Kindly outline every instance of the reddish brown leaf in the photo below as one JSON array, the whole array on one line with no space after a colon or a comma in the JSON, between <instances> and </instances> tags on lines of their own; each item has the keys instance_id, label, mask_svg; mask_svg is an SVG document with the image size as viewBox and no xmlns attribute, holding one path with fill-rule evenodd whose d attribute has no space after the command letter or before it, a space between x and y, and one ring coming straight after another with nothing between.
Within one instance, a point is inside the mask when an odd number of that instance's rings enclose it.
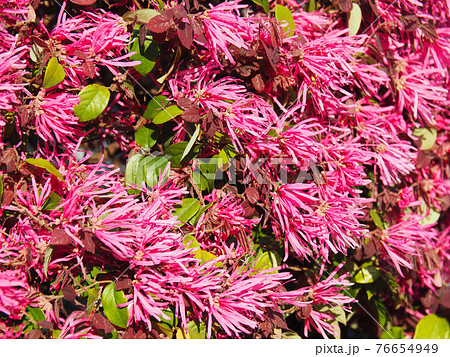
<instances>
[{"instance_id":1,"label":"reddish brown leaf","mask_svg":"<svg viewBox=\"0 0 450 357\"><path fill-rule=\"evenodd\" d=\"M143 46L145 43L146 38L147 34L147 30L146 26L142 25L141 24L139 31L139 40L140 46Z\"/></svg>"},{"instance_id":2,"label":"reddish brown leaf","mask_svg":"<svg viewBox=\"0 0 450 357\"><path fill-rule=\"evenodd\" d=\"M53 330L53 324L49 321L46 320L42 321L38 321L37 324L39 327L49 330Z\"/></svg>"},{"instance_id":3,"label":"reddish brown leaf","mask_svg":"<svg viewBox=\"0 0 450 357\"><path fill-rule=\"evenodd\" d=\"M95 66L93 62L91 61L87 61L83 63L82 68L83 72L86 76L90 78L94 78L95 76Z\"/></svg>"},{"instance_id":4,"label":"reddish brown leaf","mask_svg":"<svg viewBox=\"0 0 450 357\"><path fill-rule=\"evenodd\" d=\"M267 338L270 334L272 332L273 326L269 321L263 321L261 322L260 323L260 329L263 335Z\"/></svg>"},{"instance_id":5,"label":"reddish brown leaf","mask_svg":"<svg viewBox=\"0 0 450 357\"><path fill-rule=\"evenodd\" d=\"M8 148L0 152L0 164L4 164L6 167L6 172L9 173L15 171L18 165L19 161L19 156L15 148Z\"/></svg>"},{"instance_id":6,"label":"reddish brown leaf","mask_svg":"<svg viewBox=\"0 0 450 357\"><path fill-rule=\"evenodd\" d=\"M296 312L296 314L295 314L298 319L307 319L310 315L312 310L312 306L313 305L309 304L305 306L300 308Z\"/></svg>"},{"instance_id":7,"label":"reddish brown leaf","mask_svg":"<svg viewBox=\"0 0 450 357\"><path fill-rule=\"evenodd\" d=\"M339 8L345 13L347 13L351 11L353 7L353 5L352 0L339 0Z\"/></svg>"},{"instance_id":8,"label":"reddish brown leaf","mask_svg":"<svg viewBox=\"0 0 450 357\"><path fill-rule=\"evenodd\" d=\"M244 209L244 216L247 218L252 216L255 212L256 211L254 205L253 205L248 201L250 200L246 200L241 203L243 204L241 204Z\"/></svg>"},{"instance_id":9,"label":"reddish brown leaf","mask_svg":"<svg viewBox=\"0 0 450 357\"><path fill-rule=\"evenodd\" d=\"M80 5L90 5L94 4L97 0L69 0L73 3Z\"/></svg>"},{"instance_id":10,"label":"reddish brown leaf","mask_svg":"<svg viewBox=\"0 0 450 357\"><path fill-rule=\"evenodd\" d=\"M31 40L37 45L42 48L47 49L48 49L48 45L47 41L44 40L37 36L32 35L31 37L30 35Z\"/></svg>"},{"instance_id":11,"label":"reddish brown leaf","mask_svg":"<svg viewBox=\"0 0 450 357\"><path fill-rule=\"evenodd\" d=\"M163 11L161 14L151 18L147 25L147 28L151 31L155 33L163 33L167 31L172 27L173 21L174 9L168 9L170 10Z\"/></svg>"},{"instance_id":12,"label":"reddish brown leaf","mask_svg":"<svg viewBox=\"0 0 450 357\"><path fill-rule=\"evenodd\" d=\"M94 313L91 319L92 326L97 330L99 330L105 333L109 333L113 331L114 329L113 325L105 317L98 313Z\"/></svg>"},{"instance_id":13,"label":"reddish brown leaf","mask_svg":"<svg viewBox=\"0 0 450 357\"><path fill-rule=\"evenodd\" d=\"M246 194L247 198L251 204L255 204L258 201L259 197L259 190L254 187L249 187L248 189L247 187Z\"/></svg>"},{"instance_id":14,"label":"reddish brown leaf","mask_svg":"<svg viewBox=\"0 0 450 357\"><path fill-rule=\"evenodd\" d=\"M135 339L136 337L135 338L135 333L133 329L132 328L128 328L122 336L122 339Z\"/></svg>"},{"instance_id":15,"label":"reddish brown leaf","mask_svg":"<svg viewBox=\"0 0 450 357\"><path fill-rule=\"evenodd\" d=\"M182 97L178 99L177 102L178 105L183 108L188 108L192 105L192 101L188 98L184 97Z\"/></svg>"},{"instance_id":16,"label":"reddish brown leaf","mask_svg":"<svg viewBox=\"0 0 450 357\"><path fill-rule=\"evenodd\" d=\"M188 49L190 48L193 42L193 35L194 33L193 28L189 22L179 22L178 25L178 31L177 29L178 36L183 46Z\"/></svg>"},{"instance_id":17,"label":"reddish brown leaf","mask_svg":"<svg viewBox=\"0 0 450 357\"><path fill-rule=\"evenodd\" d=\"M74 53L74 55L78 57L78 58L82 60L86 60L87 58L86 54L80 50L75 50Z\"/></svg>"},{"instance_id":18,"label":"reddish brown leaf","mask_svg":"<svg viewBox=\"0 0 450 357\"><path fill-rule=\"evenodd\" d=\"M270 321L274 326L275 327L286 329L288 329L289 328L282 314L276 311L271 310L267 310L265 315L266 319Z\"/></svg>"},{"instance_id":19,"label":"reddish brown leaf","mask_svg":"<svg viewBox=\"0 0 450 357\"><path fill-rule=\"evenodd\" d=\"M185 121L195 123L199 122L201 118L199 109L197 105L193 105L189 107L189 108L185 110L181 116Z\"/></svg>"},{"instance_id":20,"label":"reddish brown leaf","mask_svg":"<svg viewBox=\"0 0 450 357\"><path fill-rule=\"evenodd\" d=\"M252 79L252 84L256 91L260 92L264 91L265 87L265 84L261 75L262 74L256 74Z\"/></svg>"},{"instance_id":21,"label":"reddish brown leaf","mask_svg":"<svg viewBox=\"0 0 450 357\"><path fill-rule=\"evenodd\" d=\"M41 332L40 330L32 329L27 335L27 339L39 339L44 337Z\"/></svg>"},{"instance_id":22,"label":"reddish brown leaf","mask_svg":"<svg viewBox=\"0 0 450 357\"><path fill-rule=\"evenodd\" d=\"M416 14L408 14L407 15L401 16L400 19L401 22L406 31L412 32L413 31L417 29L420 25L420 21Z\"/></svg>"},{"instance_id":23,"label":"reddish brown leaf","mask_svg":"<svg viewBox=\"0 0 450 357\"><path fill-rule=\"evenodd\" d=\"M62 229L56 228L58 229L54 229L50 243L50 245L68 245L72 243L73 239Z\"/></svg>"},{"instance_id":24,"label":"reddish brown leaf","mask_svg":"<svg viewBox=\"0 0 450 357\"><path fill-rule=\"evenodd\" d=\"M246 65L238 64L236 67L236 72L237 72L244 77L247 77L251 75L252 71L250 65Z\"/></svg>"},{"instance_id":25,"label":"reddish brown leaf","mask_svg":"<svg viewBox=\"0 0 450 357\"><path fill-rule=\"evenodd\" d=\"M93 239L93 233L89 231L83 231L81 234L81 239L87 251L92 254L95 254L95 247L96 247L95 243Z\"/></svg>"},{"instance_id":26,"label":"reddish brown leaf","mask_svg":"<svg viewBox=\"0 0 450 357\"><path fill-rule=\"evenodd\" d=\"M425 37L430 40L433 41L439 38L439 36L436 31L434 25L431 23L425 23L420 26L423 32Z\"/></svg>"},{"instance_id":27,"label":"reddish brown leaf","mask_svg":"<svg viewBox=\"0 0 450 357\"><path fill-rule=\"evenodd\" d=\"M440 304L445 307L445 308L450 309L450 286L445 286L441 288L437 292L440 299Z\"/></svg>"},{"instance_id":28,"label":"reddish brown leaf","mask_svg":"<svg viewBox=\"0 0 450 357\"><path fill-rule=\"evenodd\" d=\"M65 300L72 302L73 302L78 295L76 291L72 286L68 285L67 285L62 289L63 295Z\"/></svg>"},{"instance_id":29,"label":"reddish brown leaf","mask_svg":"<svg viewBox=\"0 0 450 357\"><path fill-rule=\"evenodd\" d=\"M137 331L135 335L135 339L146 339L147 337L147 336L145 332L141 330L140 330L138 331Z\"/></svg>"},{"instance_id":30,"label":"reddish brown leaf","mask_svg":"<svg viewBox=\"0 0 450 357\"><path fill-rule=\"evenodd\" d=\"M119 279L116 283L116 290L118 290L118 291L130 288L132 285L132 280L128 278L123 278L125 279Z\"/></svg>"},{"instance_id":31,"label":"reddish brown leaf","mask_svg":"<svg viewBox=\"0 0 450 357\"><path fill-rule=\"evenodd\" d=\"M187 17L187 13L185 8L181 5L177 5L175 9L174 15L176 19L180 20Z\"/></svg>"}]
</instances>

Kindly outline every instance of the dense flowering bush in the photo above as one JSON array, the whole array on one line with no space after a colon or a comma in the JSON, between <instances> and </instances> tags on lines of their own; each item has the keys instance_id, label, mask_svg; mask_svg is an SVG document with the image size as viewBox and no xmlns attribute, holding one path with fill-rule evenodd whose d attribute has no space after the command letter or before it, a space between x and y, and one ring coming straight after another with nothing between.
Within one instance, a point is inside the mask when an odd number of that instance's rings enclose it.
<instances>
[{"instance_id":1,"label":"dense flowering bush","mask_svg":"<svg viewBox=\"0 0 450 357\"><path fill-rule=\"evenodd\" d=\"M0 338L197 338L410 337L434 328L429 317L448 327L450 292L450 116L450 10L448 1L296 0L168 1L0 0L0 266Z\"/></svg>"}]
</instances>

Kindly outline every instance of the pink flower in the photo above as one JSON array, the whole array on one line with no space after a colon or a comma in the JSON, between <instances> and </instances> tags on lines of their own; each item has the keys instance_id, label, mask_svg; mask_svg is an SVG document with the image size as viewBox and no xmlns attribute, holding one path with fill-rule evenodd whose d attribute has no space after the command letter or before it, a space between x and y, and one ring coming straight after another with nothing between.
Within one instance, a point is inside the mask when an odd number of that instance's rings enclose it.
<instances>
[{"instance_id":1,"label":"pink flower","mask_svg":"<svg viewBox=\"0 0 450 357\"><path fill-rule=\"evenodd\" d=\"M28 298L29 288L25 273L15 270L7 270L0 273L0 312L5 314L12 319L20 319L26 307L29 302Z\"/></svg>"},{"instance_id":2,"label":"pink flower","mask_svg":"<svg viewBox=\"0 0 450 357\"><path fill-rule=\"evenodd\" d=\"M429 229L428 227L421 225L417 219L411 218L394 225L385 230L382 230L379 236L380 241L383 248L383 254L387 253L398 272L400 276L404 277L401 267L405 267L409 269L413 268L411 259L415 256L419 256L419 247L426 247L430 242L435 240L436 233Z\"/></svg>"},{"instance_id":3,"label":"pink flower","mask_svg":"<svg viewBox=\"0 0 450 357\"><path fill-rule=\"evenodd\" d=\"M203 13L196 16L196 20L201 22L206 43L197 37L195 39L196 42L205 46L208 50L212 58L217 64L222 65L219 56L223 53L232 64L236 63L228 48L231 45L241 48L248 49L248 44L253 41L253 30L252 23L235 14L247 6L243 4L238 0L233 1L227 1L214 7L210 3L210 8Z\"/></svg>"},{"instance_id":4,"label":"pink flower","mask_svg":"<svg viewBox=\"0 0 450 357\"><path fill-rule=\"evenodd\" d=\"M78 140L86 134L80 130L80 124L78 119L74 114L74 108L79 102L79 96L70 94L66 92L58 93L46 93L42 90L36 97L31 106L33 112L36 116L35 121L36 132L42 140L52 146L56 146L56 142L69 149L74 149Z\"/></svg>"}]
</instances>

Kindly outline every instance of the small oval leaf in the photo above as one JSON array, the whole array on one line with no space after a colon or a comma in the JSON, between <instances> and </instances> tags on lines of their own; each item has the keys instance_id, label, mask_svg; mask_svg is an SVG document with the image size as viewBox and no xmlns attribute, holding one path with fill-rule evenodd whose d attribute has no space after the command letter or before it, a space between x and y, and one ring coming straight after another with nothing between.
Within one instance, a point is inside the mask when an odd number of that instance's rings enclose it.
<instances>
[{"instance_id":1,"label":"small oval leaf","mask_svg":"<svg viewBox=\"0 0 450 357\"><path fill-rule=\"evenodd\" d=\"M349 23L349 36L353 36L357 34L359 30L361 22L362 16L362 14L361 9L359 5L355 3L353 3L353 7L351 11L350 10Z\"/></svg>"},{"instance_id":2,"label":"small oval leaf","mask_svg":"<svg viewBox=\"0 0 450 357\"><path fill-rule=\"evenodd\" d=\"M159 128L155 125L147 124L138 129L135 134L135 138L136 144L140 145L143 148L148 149L154 146L159 136Z\"/></svg>"},{"instance_id":3,"label":"small oval leaf","mask_svg":"<svg viewBox=\"0 0 450 357\"><path fill-rule=\"evenodd\" d=\"M51 58L49 62L45 73L43 82L42 87L46 89L53 87L60 83L64 80L65 76L65 72L63 66L58 62L57 58L53 57L54 58Z\"/></svg>"},{"instance_id":4,"label":"small oval leaf","mask_svg":"<svg viewBox=\"0 0 450 357\"><path fill-rule=\"evenodd\" d=\"M40 158L35 159L31 158L25 160L25 162L37 167L43 168L44 169L55 176L56 177L63 181L64 181L62 174L57 170L55 166L48 161L44 159Z\"/></svg>"},{"instance_id":5,"label":"small oval leaf","mask_svg":"<svg viewBox=\"0 0 450 357\"><path fill-rule=\"evenodd\" d=\"M177 219L182 222L188 222L189 219L195 215L200 208L201 206L201 202L194 198L185 198L180 208L176 209L174 215L178 217Z\"/></svg>"},{"instance_id":6,"label":"small oval leaf","mask_svg":"<svg viewBox=\"0 0 450 357\"><path fill-rule=\"evenodd\" d=\"M435 314L431 314L424 317L418 322L414 335L413 339L450 339L450 329L449 322L444 318L439 317Z\"/></svg>"},{"instance_id":7,"label":"small oval leaf","mask_svg":"<svg viewBox=\"0 0 450 357\"><path fill-rule=\"evenodd\" d=\"M81 122L84 122L92 120L98 117L106 108L108 104L110 97L110 91L105 87L101 85L96 84L92 84L85 87L79 94L80 98L80 102L74 109L74 114L79 118Z\"/></svg>"},{"instance_id":8,"label":"small oval leaf","mask_svg":"<svg viewBox=\"0 0 450 357\"><path fill-rule=\"evenodd\" d=\"M123 304L127 302L125 295L122 291L116 291L115 283L111 283L104 288L102 295L102 303L105 315L111 323L122 328L126 328L129 317L128 310L126 307L122 308L117 307L119 304Z\"/></svg>"},{"instance_id":9,"label":"small oval leaf","mask_svg":"<svg viewBox=\"0 0 450 357\"><path fill-rule=\"evenodd\" d=\"M163 109L157 114L153 120L154 125L155 124L162 124L182 114L183 110L176 105L174 105Z\"/></svg>"}]
</instances>

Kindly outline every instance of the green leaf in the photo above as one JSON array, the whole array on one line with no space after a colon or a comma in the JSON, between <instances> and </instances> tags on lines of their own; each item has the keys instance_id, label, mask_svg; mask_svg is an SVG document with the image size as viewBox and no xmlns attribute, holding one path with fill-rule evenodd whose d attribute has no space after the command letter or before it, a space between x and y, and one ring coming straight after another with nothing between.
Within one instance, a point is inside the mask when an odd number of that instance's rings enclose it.
<instances>
[{"instance_id":1,"label":"green leaf","mask_svg":"<svg viewBox=\"0 0 450 357\"><path fill-rule=\"evenodd\" d=\"M264 9L265 13L268 14L270 9L270 5L268 0L252 0L254 3L260 6Z\"/></svg>"},{"instance_id":2,"label":"green leaf","mask_svg":"<svg viewBox=\"0 0 450 357\"><path fill-rule=\"evenodd\" d=\"M205 178L206 177L196 170L191 173L191 177L194 184L202 191L209 188L209 181Z\"/></svg>"},{"instance_id":3,"label":"green leaf","mask_svg":"<svg viewBox=\"0 0 450 357\"><path fill-rule=\"evenodd\" d=\"M62 199L63 198L54 192L52 192L47 199L44 205L43 206L43 210L53 210L60 205L60 203Z\"/></svg>"},{"instance_id":4,"label":"green leaf","mask_svg":"<svg viewBox=\"0 0 450 357\"><path fill-rule=\"evenodd\" d=\"M404 339L404 331L402 327L394 326L389 330L387 331L383 331L380 337L382 339Z\"/></svg>"},{"instance_id":5,"label":"green leaf","mask_svg":"<svg viewBox=\"0 0 450 357\"><path fill-rule=\"evenodd\" d=\"M292 330L286 330L288 331L284 331L281 336L282 339L302 339L300 335L294 331Z\"/></svg>"},{"instance_id":6,"label":"green leaf","mask_svg":"<svg viewBox=\"0 0 450 357\"><path fill-rule=\"evenodd\" d=\"M196 124L196 129L194 133L191 137L181 157L181 161L189 154L197 139L200 133L200 125Z\"/></svg>"},{"instance_id":7,"label":"green leaf","mask_svg":"<svg viewBox=\"0 0 450 357\"><path fill-rule=\"evenodd\" d=\"M198 258L203 262L201 263L205 263L209 261L217 258L215 255L209 252L204 250L200 250ZM218 262L214 265L217 267L221 265L220 264L222 263ZM196 256L197 258L197 255Z\"/></svg>"},{"instance_id":8,"label":"green leaf","mask_svg":"<svg viewBox=\"0 0 450 357\"><path fill-rule=\"evenodd\" d=\"M170 160L176 168L181 166L181 158L189 142L185 141L180 141L182 142L178 142L171 145L165 150L165 154L169 156L170 156Z\"/></svg>"},{"instance_id":9,"label":"green leaf","mask_svg":"<svg viewBox=\"0 0 450 357\"><path fill-rule=\"evenodd\" d=\"M92 120L98 117L106 108L109 102L110 96L110 91L105 87L101 85L96 84L92 84L87 86L79 93L80 99L80 103L74 107L74 112L75 116L79 118L81 122L84 122Z\"/></svg>"},{"instance_id":10,"label":"green leaf","mask_svg":"<svg viewBox=\"0 0 450 357\"><path fill-rule=\"evenodd\" d=\"M46 317L44 313L41 308L28 306L27 308L27 312L31 317L34 323L38 323L37 322L46 320Z\"/></svg>"},{"instance_id":11,"label":"green leaf","mask_svg":"<svg viewBox=\"0 0 450 357\"><path fill-rule=\"evenodd\" d=\"M435 314L431 314L422 318L418 323L416 327L413 339L450 339L450 328L448 320L444 318L439 317Z\"/></svg>"},{"instance_id":12,"label":"green leaf","mask_svg":"<svg viewBox=\"0 0 450 357\"><path fill-rule=\"evenodd\" d=\"M1 202L1 198L3 194L3 183L2 179L3 177L4 176L0 175L0 200Z\"/></svg>"},{"instance_id":13,"label":"green leaf","mask_svg":"<svg viewBox=\"0 0 450 357\"><path fill-rule=\"evenodd\" d=\"M141 154L136 154L129 160L125 169L125 181L128 186L133 184L141 186L144 181L150 189L159 182L160 177L160 173L162 174L168 165L170 165L168 160L164 157L160 156L144 156ZM166 177L168 177L169 171L166 172Z\"/></svg>"},{"instance_id":14,"label":"green leaf","mask_svg":"<svg viewBox=\"0 0 450 357\"><path fill-rule=\"evenodd\" d=\"M359 30L361 22L362 16L361 8L360 7L357 3L353 3L353 7L351 11L350 12L349 21L348 19L349 27L349 36L353 36L357 34Z\"/></svg>"},{"instance_id":15,"label":"green leaf","mask_svg":"<svg viewBox=\"0 0 450 357\"><path fill-rule=\"evenodd\" d=\"M425 203L420 206L421 213L423 214L427 213L427 214L419 223L422 225L427 225L436 223L439 219L441 214L441 212L431 207L428 210L428 206Z\"/></svg>"},{"instance_id":16,"label":"green leaf","mask_svg":"<svg viewBox=\"0 0 450 357\"><path fill-rule=\"evenodd\" d=\"M161 176L168 164L170 168L170 164L166 157L161 156L157 156L159 157L155 157L144 165L142 165L144 172L145 182L149 188L153 188L159 181ZM169 170L165 173L165 178L168 178L169 174ZM138 168L140 171L141 164Z\"/></svg>"},{"instance_id":17,"label":"green leaf","mask_svg":"<svg viewBox=\"0 0 450 357\"><path fill-rule=\"evenodd\" d=\"M133 22L135 17L137 18L137 24L143 25L147 24L150 20L152 18L160 14L158 11L151 9L139 9L139 10L128 12L123 15L123 19L127 22Z\"/></svg>"},{"instance_id":18,"label":"green leaf","mask_svg":"<svg viewBox=\"0 0 450 357\"><path fill-rule=\"evenodd\" d=\"M47 278L48 268L49 264L52 258L52 255L54 248L50 246L48 246L45 251L44 256L44 262L43 266L44 272L44 274Z\"/></svg>"},{"instance_id":19,"label":"green leaf","mask_svg":"<svg viewBox=\"0 0 450 357\"><path fill-rule=\"evenodd\" d=\"M372 300L374 303L377 310L378 316L378 321L381 326L384 327L387 321L387 312L385 307L380 298L374 297Z\"/></svg>"},{"instance_id":20,"label":"green leaf","mask_svg":"<svg viewBox=\"0 0 450 357\"><path fill-rule=\"evenodd\" d=\"M255 270L265 270L280 266L282 260L278 253L274 251L266 251L258 257L256 263L254 267ZM276 271L273 272L276 273Z\"/></svg>"},{"instance_id":21,"label":"green leaf","mask_svg":"<svg viewBox=\"0 0 450 357\"><path fill-rule=\"evenodd\" d=\"M187 327L190 340L191 339L205 339L206 337L206 330L204 322L199 322L191 321L187 323Z\"/></svg>"},{"instance_id":22,"label":"green leaf","mask_svg":"<svg viewBox=\"0 0 450 357\"><path fill-rule=\"evenodd\" d=\"M189 219L195 215L200 208L201 206L201 202L194 198L186 198L181 201L183 202L180 208L176 209L174 215L178 217L177 219L182 222L188 222Z\"/></svg>"},{"instance_id":23,"label":"green leaf","mask_svg":"<svg viewBox=\"0 0 450 357\"><path fill-rule=\"evenodd\" d=\"M136 36L134 42L130 46L130 52L137 52L129 58L133 61L140 61L141 64L134 66L137 72L144 76L151 72L154 67L157 60L160 54L160 48L159 44L151 39L146 38L143 45L141 45L138 38Z\"/></svg>"},{"instance_id":24,"label":"green leaf","mask_svg":"<svg viewBox=\"0 0 450 357\"><path fill-rule=\"evenodd\" d=\"M283 30L286 35L286 37L289 37L294 35L295 28L295 24L292 13L291 12L288 8L282 5L277 4L275 10L275 15L276 19L281 23L286 21L287 25L283 27Z\"/></svg>"},{"instance_id":25,"label":"green leaf","mask_svg":"<svg viewBox=\"0 0 450 357\"><path fill-rule=\"evenodd\" d=\"M380 217L376 211L375 209L371 209L369 213L375 225L379 228L383 230L384 228L383 223Z\"/></svg>"},{"instance_id":26,"label":"green leaf","mask_svg":"<svg viewBox=\"0 0 450 357\"><path fill-rule=\"evenodd\" d=\"M182 114L183 110L179 107L177 105L173 105L165 108L159 111L155 118L151 121L155 124L162 124Z\"/></svg>"},{"instance_id":27,"label":"green leaf","mask_svg":"<svg viewBox=\"0 0 450 357\"><path fill-rule=\"evenodd\" d=\"M189 224L190 224L193 226L195 226L197 223L199 219L203 212L204 212L208 209L214 204L212 202L207 205L202 206L193 217L189 220Z\"/></svg>"},{"instance_id":28,"label":"green leaf","mask_svg":"<svg viewBox=\"0 0 450 357\"><path fill-rule=\"evenodd\" d=\"M39 167L44 169L51 174L58 178L62 181L64 181L62 174L57 170L55 166L48 161L44 159L40 158L35 159L31 158L25 160L25 162L34 166Z\"/></svg>"},{"instance_id":29,"label":"green leaf","mask_svg":"<svg viewBox=\"0 0 450 357\"><path fill-rule=\"evenodd\" d=\"M51 58L49 62L45 73L43 82L42 87L46 89L53 87L60 83L64 80L65 76L65 72L63 66L58 62L57 58L53 57L54 58Z\"/></svg>"},{"instance_id":30,"label":"green leaf","mask_svg":"<svg viewBox=\"0 0 450 357\"><path fill-rule=\"evenodd\" d=\"M373 267L374 266L368 266L370 267L361 268L354 278L356 283L362 284L366 284L373 283L380 275L380 273L377 268Z\"/></svg>"},{"instance_id":31,"label":"green leaf","mask_svg":"<svg viewBox=\"0 0 450 357\"><path fill-rule=\"evenodd\" d=\"M329 312L335 317L336 321L337 321L342 324L345 325L347 324L347 319L345 310L339 305L335 305L335 306L330 307Z\"/></svg>"},{"instance_id":32,"label":"green leaf","mask_svg":"<svg viewBox=\"0 0 450 357\"><path fill-rule=\"evenodd\" d=\"M142 154L134 154L128 161L126 165L125 172L125 182L127 185L131 185L136 183L137 172L139 163L143 156Z\"/></svg>"},{"instance_id":33,"label":"green leaf","mask_svg":"<svg viewBox=\"0 0 450 357\"><path fill-rule=\"evenodd\" d=\"M158 114L160 109L164 107L167 103L167 97L162 95L159 95L152 98L152 99L147 106L147 107L143 115L144 119L150 120L154 119Z\"/></svg>"},{"instance_id":34,"label":"green leaf","mask_svg":"<svg viewBox=\"0 0 450 357\"><path fill-rule=\"evenodd\" d=\"M97 301L98 297L99 288L97 285L96 287L89 289L87 293L88 294L87 305L87 312L89 313L95 309L95 302Z\"/></svg>"},{"instance_id":35,"label":"green leaf","mask_svg":"<svg viewBox=\"0 0 450 357\"><path fill-rule=\"evenodd\" d=\"M146 124L137 130L135 134L135 138L136 144L137 144L143 148L148 149L152 148L155 144L160 134L159 128L155 125L151 124Z\"/></svg>"},{"instance_id":36,"label":"green leaf","mask_svg":"<svg viewBox=\"0 0 450 357\"><path fill-rule=\"evenodd\" d=\"M58 339L60 336L62 331L60 330L53 330L52 333L52 338L54 339Z\"/></svg>"},{"instance_id":37,"label":"green leaf","mask_svg":"<svg viewBox=\"0 0 450 357\"><path fill-rule=\"evenodd\" d=\"M117 291L115 287L116 285L115 283L111 283L104 288L102 295L102 303L105 315L111 323L122 328L126 328L129 317L128 310L126 307L122 308L117 307L119 305L127 302L125 295L122 291Z\"/></svg>"},{"instance_id":38,"label":"green leaf","mask_svg":"<svg viewBox=\"0 0 450 357\"><path fill-rule=\"evenodd\" d=\"M310 0L308 4L308 10L306 10L310 13L316 10L317 8L316 1L314 0Z\"/></svg>"},{"instance_id":39,"label":"green leaf","mask_svg":"<svg viewBox=\"0 0 450 357\"><path fill-rule=\"evenodd\" d=\"M437 130L434 128L417 128L413 130L413 135L421 138L421 149L423 150L427 150L432 149L433 146L436 141L437 137Z\"/></svg>"}]
</instances>

